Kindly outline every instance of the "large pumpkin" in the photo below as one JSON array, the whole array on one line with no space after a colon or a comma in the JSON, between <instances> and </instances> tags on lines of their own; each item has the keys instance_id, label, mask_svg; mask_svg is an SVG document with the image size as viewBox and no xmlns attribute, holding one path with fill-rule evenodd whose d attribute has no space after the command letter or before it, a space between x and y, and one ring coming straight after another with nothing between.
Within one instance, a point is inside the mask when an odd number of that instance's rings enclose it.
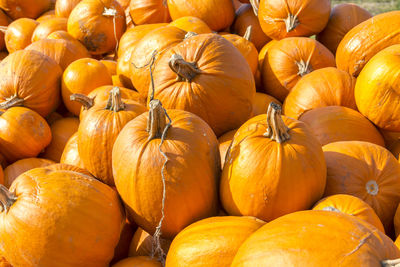
<instances>
[{"instance_id":1,"label":"large pumpkin","mask_svg":"<svg viewBox=\"0 0 400 267\"><path fill-rule=\"evenodd\" d=\"M31 170L21 175L14 181L9 192L4 186L0 186L2 198L3 209L0 214L1 218L0 229L3 244L2 251L9 262L15 266L102 266L107 266L113 255L114 249L117 244L124 219L123 212L117 193L112 189L93 178L71 170L55 170L45 167Z\"/></svg>"},{"instance_id":2,"label":"large pumpkin","mask_svg":"<svg viewBox=\"0 0 400 267\"><path fill-rule=\"evenodd\" d=\"M321 146L308 127L302 122L286 117L281 116L281 110L279 105L271 102L267 114L254 117L241 126L235 135L227 154L221 178L220 191L220 196L223 207L230 215L245 215L254 216L265 221L270 221L285 214L309 208L322 197L325 186L326 174L326 167Z\"/></svg>"},{"instance_id":3,"label":"large pumpkin","mask_svg":"<svg viewBox=\"0 0 400 267\"><path fill-rule=\"evenodd\" d=\"M6 47L9 53L12 53L18 50L22 50L30 44L31 44L32 35L36 28L39 24L38 22L32 19L26 18L22 18L14 21L8 26L5 35L5 41Z\"/></svg>"},{"instance_id":4,"label":"large pumpkin","mask_svg":"<svg viewBox=\"0 0 400 267\"><path fill-rule=\"evenodd\" d=\"M130 1L129 9L129 13L131 17L134 24L136 25L158 23L166 23L172 21L168 9L167 0L136 0L134 1Z\"/></svg>"},{"instance_id":5,"label":"large pumpkin","mask_svg":"<svg viewBox=\"0 0 400 267\"><path fill-rule=\"evenodd\" d=\"M264 222L253 217L221 216L223 217L212 217L194 223L182 230L174 239L168 252L166 262L166 266L173 267L183 267L187 266L194 267L203 267L214 266L229 267L237 251L243 242L254 232L264 224Z\"/></svg>"},{"instance_id":6,"label":"large pumpkin","mask_svg":"<svg viewBox=\"0 0 400 267\"><path fill-rule=\"evenodd\" d=\"M331 67L316 70L304 76L292 89L286 98L283 107L284 115L297 119L304 113L315 108L329 106L342 106L357 110L354 95L354 90L356 79L344 71Z\"/></svg>"},{"instance_id":7,"label":"large pumpkin","mask_svg":"<svg viewBox=\"0 0 400 267\"><path fill-rule=\"evenodd\" d=\"M368 142L350 141L330 143L323 147L325 157L327 164L327 183L325 191L325 196L329 196L335 194L349 194L360 198L369 204L375 211L381 220L387 232L390 232L390 229L393 224L393 217L400 200L400 165L392 154L383 147Z\"/></svg>"},{"instance_id":8,"label":"large pumpkin","mask_svg":"<svg viewBox=\"0 0 400 267\"><path fill-rule=\"evenodd\" d=\"M74 8L78 3L82 1L83 0L57 0L55 4L55 15L58 17L68 18L70 14Z\"/></svg>"},{"instance_id":9,"label":"large pumpkin","mask_svg":"<svg viewBox=\"0 0 400 267\"><path fill-rule=\"evenodd\" d=\"M161 227L162 236L166 238L172 238L184 228L196 220L215 215L217 211L218 196L217 189L217 182L220 170L219 152L217 139L208 125L196 115L180 110L169 110L165 111L158 100L152 100L150 104L150 112L140 115L125 126L115 141L112 156L112 164L115 183L118 191L134 220L139 226L151 234L155 233L157 227ZM171 122L167 124L165 112L169 115ZM164 125L170 125L167 129Z\"/></svg>"},{"instance_id":10,"label":"large pumpkin","mask_svg":"<svg viewBox=\"0 0 400 267\"><path fill-rule=\"evenodd\" d=\"M36 19L37 22L42 23L50 19L57 18L55 14L55 10L53 9L52 9L42 14L41 15L41 16ZM50 1L54 1L56 0L52 0Z\"/></svg>"},{"instance_id":11,"label":"large pumpkin","mask_svg":"<svg viewBox=\"0 0 400 267\"><path fill-rule=\"evenodd\" d=\"M356 78L369 60L380 51L385 48L395 44L400 44L400 33L399 29L400 21L400 11L393 11L377 15L357 25L346 34L338 46L336 54L336 63L338 68L347 71Z\"/></svg>"},{"instance_id":12,"label":"large pumpkin","mask_svg":"<svg viewBox=\"0 0 400 267\"><path fill-rule=\"evenodd\" d=\"M63 152L61 156L60 163L72 165L82 168L85 168L82 161L80 155L79 157L78 142L78 134L76 131L76 133L72 135L66 144L64 148Z\"/></svg>"},{"instance_id":13,"label":"large pumpkin","mask_svg":"<svg viewBox=\"0 0 400 267\"><path fill-rule=\"evenodd\" d=\"M174 26L183 30L187 32L193 32L199 34L207 33L211 33L212 31L206 23L200 19L196 17L192 16L184 16L186 17L181 17L175 20L168 25L173 26Z\"/></svg>"},{"instance_id":14,"label":"large pumpkin","mask_svg":"<svg viewBox=\"0 0 400 267\"><path fill-rule=\"evenodd\" d=\"M355 90L355 98L359 111L376 125L385 130L394 131L400 131L400 106L397 104L400 99L399 93L400 91L400 81L398 78L400 74L400 45L395 45L382 50L377 54L367 63L357 79Z\"/></svg>"},{"instance_id":15,"label":"large pumpkin","mask_svg":"<svg viewBox=\"0 0 400 267\"><path fill-rule=\"evenodd\" d=\"M139 227L136 231L131 241L131 243L129 249L129 255L130 257L137 256L151 256L153 252L153 245L154 240L153 236L152 236L141 228ZM171 241L167 239L160 238L160 245L163 250L165 254L167 254L171 243Z\"/></svg>"},{"instance_id":16,"label":"large pumpkin","mask_svg":"<svg viewBox=\"0 0 400 267\"><path fill-rule=\"evenodd\" d=\"M16 19L25 17L35 19L41 14L48 10L50 8L51 0L32 0L28 1L24 0L0 0L0 8L6 12L6 14L14 20Z\"/></svg>"},{"instance_id":17,"label":"large pumpkin","mask_svg":"<svg viewBox=\"0 0 400 267\"><path fill-rule=\"evenodd\" d=\"M156 64L154 71L155 98L160 99L166 108L175 109L182 109L196 114L206 121L218 136L230 130L237 128L251 116L253 99L255 92L254 78L250 68L246 61L237 49L226 39L216 34L201 34L189 38L164 53Z\"/></svg>"},{"instance_id":18,"label":"large pumpkin","mask_svg":"<svg viewBox=\"0 0 400 267\"><path fill-rule=\"evenodd\" d=\"M62 30L65 31L67 30L67 19L65 18L53 18L45 21L39 24L35 29L32 36L32 42L35 42L39 40L47 38L47 36L53 32Z\"/></svg>"},{"instance_id":19,"label":"large pumpkin","mask_svg":"<svg viewBox=\"0 0 400 267\"><path fill-rule=\"evenodd\" d=\"M324 30L317 35L317 40L327 47L331 52L335 54L338 46L340 42L347 33L353 28L362 22L372 17L372 14L363 8L355 4L349 3L343 3L335 6L332 10L330 18Z\"/></svg>"},{"instance_id":20,"label":"large pumpkin","mask_svg":"<svg viewBox=\"0 0 400 267\"><path fill-rule=\"evenodd\" d=\"M229 149L234 136L237 130L238 129L235 129L225 133L218 138L220 154L221 162L221 167L223 167L225 163L225 160L227 152Z\"/></svg>"},{"instance_id":21,"label":"large pumpkin","mask_svg":"<svg viewBox=\"0 0 400 267\"><path fill-rule=\"evenodd\" d=\"M35 51L20 50L13 53L6 57L0 64L0 109L23 105L37 112L42 116L46 116L52 112L59 105L59 86L61 74L61 70L57 63L51 58L39 52Z\"/></svg>"},{"instance_id":22,"label":"large pumpkin","mask_svg":"<svg viewBox=\"0 0 400 267\"><path fill-rule=\"evenodd\" d=\"M335 60L333 54L319 42L310 38L302 37L294 37L281 40L272 45L268 50L267 56L264 60L261 72L263 80L263 86L266 93L271 95L282 101L301 78L312 71L322 68L335 66Z\"/></svg>"},{"instance_id":23,"label":"large pumpkin","mask_svg":"<svg viewBox=\"0 0 400 267\"><path fill-rule=\"evenodd\" d=\"M373 226L368 223L345 214L336 212L316 211L300 211L277 219L263 226L248 238L239 249L231 266L236 267L251 267L255 266L272 267L303 266L313 267L326 266L354 266L373 267L380 266L384 260L400 258L400 252L391 239ZM381 265L385 266L395 266L393 265Z\"/></svg>"},{"instance_id":24,"label":"large pumpkin","mask_svg":"<svg viewBox=\"0 0 400 267\"><path fill-rule=\"evenodd\" d=\"M318 33L323 30L328 22L331 8L329 0L304 0L300 1L294 0L281 0L265 1L260 1L258 16L262 29L266 35L273 39L278 39L278 40L289 37L310 36Z\"/></svg>"},{"instance_id":25,"label":"large pumpkin","mask_svg":"<svg viewBox=\"0 0 400 267\"><path fill-rule=\"evenodd\" d=\"M106 53L114 50L119 40L126 28L125 15L124 11L117 0L83 0L77 4L70 14L68 21L68 32L75 38L83 43L91 54L98 55Z\"/></svg>"},{"instance_id":26,"label":"large pumpkin","mask_svg":"<svg viewBox=\"0 0 400 267\"><path fill-rule=\"evenodd\" d=\"M204 0L200 1L194 0L168 0L168 5L171 16L173 20L186 16L193 16L197 17L206 22L209 27L214 31L219 31L224 29L230 26L234 20L235 12L232 1L230 0L220 0L216 1L212 0Z\"/></svg>"},{"instance_id":27,"label":"large pumpkin","mask_svg":"<svg viewBox=\"0 0 400 267\"><path fill-rule=\"evenodd\" d=\"M5 33L7 29L7 27L6 27L9 23L9 19L5 13L0 9L0 44L0 50L3 50L5 47Z\"/></svg>"}]
</instances>

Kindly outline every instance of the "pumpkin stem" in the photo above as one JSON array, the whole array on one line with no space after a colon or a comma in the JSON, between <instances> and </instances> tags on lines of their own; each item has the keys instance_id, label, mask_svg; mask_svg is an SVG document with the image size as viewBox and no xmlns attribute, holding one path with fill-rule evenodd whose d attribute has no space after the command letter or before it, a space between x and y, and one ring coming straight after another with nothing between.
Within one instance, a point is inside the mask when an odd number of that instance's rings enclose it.
<instances>
[{"instance_id":1,"label":"pumpkin stem","mask_svg":"<svg viewBox=\"0 0 400 267\"><path fill-rule=\"evenodd\" d=\"M312 72L313 70L310 64L309 65L309 61L305 62L302 60L298 61L300 62L295 62L298 67L299 70L297 74L301 76L302 77L307 74Z\"/></svg>"},{"instance_id":2,"label":"pumpkin stem","mask_svg":"<svg viewBox=\"0 0 400 267\"><path fill-rule=\"evenodd\" d=\"M399 259L389 260L385 260L381 261L381 266L384 267L400 267L400 257Z\"/></svg>"},{"instance_id":3,"label":"pumpkin stem","mask_svg":"<svg viewBox=\"0 0 400 267\"><path fill-rule=\"evenodd\" d=\"M174 71L177 75L177 81L182 81L191 82L197 75L201 73L201 72L198 68L196 62L186 62L181 55L175 54L173 54L170 59L169 62L169 66L173 72Z\"/></svg>"},{"instance_id":4,"label":"pumpkin stem","mask_svg":"<svg viewBox=\"0 0 400 267\"><path fill-rule=\"evenodd\" d=\"M194 36L197 36L198 34L194 32L187 32L184 38L185 40Z\"/></svg>"},{"instance_id":5,"label":"pumpkin stem","mask_svg":"<svg viewBox=\"0 0 400 267\"><path fill-rule=\"evenodd\" d=\"M250 40L252 36L252 25L248 26L244 35L243 34L243 38L249 41L250 41Z\"/></svg>"},{"instance_id":6,"label":"pumpkin stem","mask_svg":"<svg viewBox=\"0 0 400 267\"><path fill-rule=\"evenodd\" d=\"M122 100L120 89L119 87L113 87L111 91L106 105L106 109L116 112L118 112L125 109L125 104Z\"/></svg>"},{"instance_id":7,"label":"pumpkin stem","mask_svg":"<svg viewBox=\"0 0 400 267\"><path fill-rule=\"evenodd\" d=\"M286 31L289 32L295 29L300 23L296 15L289 14L287 18L285 19L284 20L286 27Z\"/></svg>"},{"instance_id":8,"label":"pumpkin stem","mask_svg":"<svg viewBox=\"0 0 400 267\"><path fill-rule=\"evenodd\" d=\"M0 32L1 32L5 33L6 32L8 27L4 26L0 26Z\"/></svg>"},{"instance_id":9,"label":"pumpkin stem","mask_svg":"<svg viewBox=\"0 0 400 267\"><path fill-rule=\"evenodd\" d=\"M0 198L1 208L2 208L1 212L7 212L12 205L17 201L17 199L16 195L8 190L5 186L0 184Z\"/></svg>"},{"instance_id":10,"label":"pumpkin stem","mask_svg":"<svg viewBox=\"0 0 400 267\"><path fill-rule=\"evenodd\" d=\"M118 15L117 14L117 10L114 8L110 8L104 7L104 9L102 15L106 16L110 16L110 17Z\"/></svg>"},{"instance_id":11,"label":"pumpkin stem","mask_svg":"<svg viewBox=\"0 0 400 267\"><path fill-rule=\"evenodd\" d=\"M81 103L84 108L87 109L91 108L94 104L94 98L91 98L85 95L81 94L74 94L70 95L70 101L75 101Z\"/></svg>"},{"instance_id":12,"label":"pumpkin stem","mask_svg":"<svg viewBox=\"0 0 400 267\"><path fill-rule=\"evenodd\" d=\"M251 0L249 1L252 7L254 13L257 18L258 16L259 4L259 0Z\"/></svg>"},{"instance_id":13,"label":"pumpkin stem","mask_svg":"<svg viewBox=\"0 0 400 267\"><path fill-rule=\"evenodd\" d=\"M155 138L159 138L161 137L163 132L166 125L166 114L164 109L161 103L158 99L154 99L150 101L149 105L150 109L149 112L149 116L147 124L147 131L149 134L148 140L151 140Z\"/></svg>"},{"instance_id":14,"label":"pumpkin stem","mask_svg":"<svg viewBox=\"0 0 400 267\"><path fill-rule=\"evenodd\" d=\"M23 106L24 101L25 100L20 98L16 95L15 95L11 97L6 99L7 100L1 103L0 104L0 109L8 109L12 107Z\"/></svg>"},{"instance_id":15,"label":"pumpkin stem","mask_svg":"<svg viewBox=\"0 0 400 267\"><path fill-rule=\"evenodd\" d=\"M289 132L288 134L289 129L285 124L281 116L282 111L281 106L273 102L272 101L268 107L267 114L267 130L264 134L265 137L270 138L270 139L279 143L282 143L290 139L290 137Z\"/></svg>"}]
</instances>

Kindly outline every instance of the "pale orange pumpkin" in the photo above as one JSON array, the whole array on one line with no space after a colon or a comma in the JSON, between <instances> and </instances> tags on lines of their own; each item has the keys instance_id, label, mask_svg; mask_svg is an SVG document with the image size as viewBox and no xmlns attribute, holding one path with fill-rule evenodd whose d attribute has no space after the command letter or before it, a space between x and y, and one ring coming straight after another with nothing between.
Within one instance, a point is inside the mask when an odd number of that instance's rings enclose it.
<instances>
[{"instance_id":1,"label":"pale orange pumpkin","mask_svg":"<svg viewBox=\"0 0 400 267\"><path fill-rule=\"evenodd\" d=\"M76 133L72 135L66 144L64 148L63 152L61 156L60 163L62 163L76 166L81 168L85 168L83 163L79 155L78 146L78 134L76 131Z\"/></svg>"},{"instance_id":2,"label":"pale orange pumpkin","mask_svg":"<svg viewBox=\"0 0 400 267\"><path fill-rule=\"evenodd\" d=\"M116 75L116 72L117 62L112 60L100 60L100 62L101 62L106 66L108 70L110 75L112 76Z\"/></svg>"},{"instance_id":3,"label":"pale orange pumpkin","mask_svg":"<svg viewBox=\"0 0 400 267\"><path fill-rule=\"evenodd\" d=\"M55 6L55 15L58 17L68 18L70 14L74 8L81 0L57 0Z\"/></svg>"},{"instance_id":4,"label":"pale orange pumpkin","mask_svg":"<svg viewBox=\"0 0 400 267\"><path fill-rule=\"evenodd\" d=\"M32 35L39 23L32 19L26 18L21 18L12 22L7 28L5 35L5 42L8 52L12 53L18 50L22 50L31 43Z\"/></svg>"},{"instance_id":5,"label":"pale orange pumpkin","mask_svg":"<svg viewBox=\"0 0 400 267\"><path fill-rule=\"evenodd\" d=\"M46 37L53 32L62 30L65 31L67 30L67 19L65 18L52 18L40 23L35 29L32 36L32 43L42 39L48 38Z\"/></svg>"},{"instance_id":6,"label":"pale orange pumpkin","mask_svg":"<svg viewBox=\"0 0 400 267\"><path fill-rule=\"evenodd\" d=\"M171 19L168 8L167 0L136 0L134 1L130 1L129 9L129 13L131 17L134 24L137 25L157 23L167 23L171 21Z\"/></svg>"},{"instance_id":7,"label":"pale orange pumpkin","mask_svg":"<svg viewBox=\"0 0 400 267\"><path fill-rule=\"evenodd\" d=\"M174 26L183 30L187 32L193 32L199 34L207 33L211 33L212 31L206 23L202 20L194 16L184 16L186 17L181 17L173 21L168 25L173 26Z\"/></svg>"},{"instance_id":8,"label":"pale orange pumpkin","mask_svg":"<svg viewBox=\"0 0 400 267\"><path fill-rule=\"evenodd\" d=\"M19 18L23 18L23 17L35 19L41 14L50 9L51 1L49 0L32 0L28 1L24 0L0 0L0 8L6 12L6 14L14 20Z\"/></svg>"},{"instance_id":9,"label":"pale orange pumpkin","mask_svg":"<svg viewBox=\"0 0 400 267\"><path fill-rule=\"evenodd\" d=\"M41 23L50 19L57 18L55 14L55 10L53 9L51 10L50 10L44 13L38 18L35 20L40 23ZM53 1L55 0L50 0Z\"/></svg>"}]
</instances>

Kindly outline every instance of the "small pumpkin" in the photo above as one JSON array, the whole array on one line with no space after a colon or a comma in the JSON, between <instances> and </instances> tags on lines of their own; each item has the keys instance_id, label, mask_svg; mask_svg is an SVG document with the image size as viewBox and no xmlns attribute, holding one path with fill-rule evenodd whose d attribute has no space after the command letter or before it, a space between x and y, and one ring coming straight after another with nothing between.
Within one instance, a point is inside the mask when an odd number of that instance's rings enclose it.
<instances>
[{"instance_id":1,"label":"small pumpkin","mask_svg":"<svg viewBox=\"0 0 400 267\"><path fill-rule=\"evenodd\" d=\"M110 75L112 76L116 75L116 70L117 62L112 60L100 60L100 62L101 62L106 66L108 70Z\"/></svg>"},{"instance_id":2,"label":"small pumpkin","mask_svg":"<svg viewBox=\"0 0 400 267\"><path fill-rule=\"evenodd\" d=\"M84 45L69 34L68 32L64 31L60 30L62 31L57 31L53 32L47 36L47 39L60 39L68 41L73 43L77 46L79 46L83 49L87 51L87 50Z\"/></svg>"},{"instance_id":3,"label":"small pumpkin","mask_svg":"<svg viewBox=\"0 0 400 267\"><path fill-rule=\"evenodd\" d=\"M7 25L9 24L9 19L5 13L0 9L0 50L3 50L5 47L5 33L7 29Z\"/></svg>"},{"instance_id":4,"label":"small pumpkin","mask_svg":"<svg viewBox=\"0 0 400 267\"><path fill-rule=\"evenodd\" d=\"M3 185L5 184L5 178L3 168L0 164L0 184Z\"/></svg>"},{"instance_id":5,"label":"small pumpkin","mask_svg":"<svg viewBox=\"0 0 400 267\"><path fill-rule=\"evenodd\" d=\"M252 117L267 113L269 105L273 102L280 105L282 104L275 98L269 95L263 93L257 92L256 91L255 99L254 97L252 116L254 116Z\"/></svg>"},{"instance_id":6,"label":"small pumpkin","mask_svg":"<svg viewBox=\"0 0 400 267\"><path fill-rule=\"evenodd\" d=\"M154 238L150 234L139 227L136 231L131 241L131 242L129 250L129 257L138 256L150 256L152 255ZM171 241L166 239L160 238L160 245L163 250L165 254L167 254L171 243Z\"/></svg>"},{"instance_id":7,"label":"small pumpkin","mask_svg":"<svg viewBox=\"0 0 400 267\"><path fill-rule=\"evenodd\" d=\"M274 40L271 40L263 46L259 53L258 62L259 71L263 70L262 69L262 67L265 57L267 57L267 54L270 47L278 41Z\"/></svg>"},{"instance_id":8,"label":"small pumpkin","mask_svg":"<svg viewBox=\"0 0 400 267\"><path fill-rule=\"evenodd\" d=\"M32 19L26 18L21 18L12 22L7 28L5 35L5 42L8 52L12 53L18 50L22 50L30 44L31 44L32 35L39 23Z\"/></svg>"},{"instance_id":9,"label":"small pumpkin","mask_svg":"<svg viewBox=\"0 0 400 267\"><path fill-rule=\"evenodd\" d=\"M198 34L211 33L212 31L206 23L200 19L194 16L184 16L186 17L181 17L175 20L168 25L173 26L174 26L183 30L187 32L193 32Z\"/></svg>"},{"instance_id":10,"label":"small pumpkin","mask_svg":"<svg viewBox=\"0 0 400 267\"><path fill-rule=\"evenodd\" d=\"M70 14L74 8L81 0L57 0L55 6L55 15L58 17L64 18L68 18Z\"/></svg>"},{"instance_id":11,"label":"small pumpkin","mask_svg":"<svg viewBox=\"0 0 400 267\"><path fill-rule=\"evenodd\" d=\"M130 257L122 260L111 266L114 267L130 267L134 266L143 267L162 267L162 264L158 261L157 260L147 256L140 256L136 257Z\"/></svg>"},{"instance_id":12,"label":"small pumpkin","mask_svg":"<svg viewBox=\"0 0 400 267\"><path fill-rule=\"evenodd\" d=\"M130 244L132 239L135 232L136 225L132 225L127 219L121 232L119 241L114 251L114 255L110 265L128 257Z\"/></svg>"},{"instance_id":13,"label":"small pumpkin","mask_svg":"<svg viewBox=\"0 0 400 267\"><path fill-rule=\"evenodd\" d=\"M85 168L81 159L79 155L78 146L78 134L76 131L76 133L72 135L66 144L64 148L63 152L61 156L60 163L67 164L79 167L84 169Z\"/></svg>"},{"instance_id":14,"label":"small pumpkin","mask_svg":"<svg viewBox=\"0 0 400 267\"><path fill-rule=\"evenodd\" d=\"M33 0L29 1L23 0L0 0L0 8L6 12L6 14L14 20L25 17L27 18L36 19L41 14L45 12L50 9L51 1L49 0Z\"/></svg>"},{"instance_id":15,"label":"small pumpkin","mask_svg":"<svg viewBox=\"0 0 400 267\"><path fill-rule=\"evenodd\" d=\"M234 136L237 131L237 129L234 129L222 135L218 138L219 146L221 161L221 165L222 169L225 163L225 160L227 152L232 142Z\"/></svg>"},{"instance_id":16,"label":"small pumpkin","mask_svg":"<svg viewBox=\"0 0 400 267\"><path fill-rule=\"evenodd\" d=\"M37 22L42 23L50 19L57 18L55 14L55 10L53 9L51 10L50 10L44 13L38 18L36 20ZM55 0L50 0L53 1Z\"/></svg>"},{"instance_id":17,"label":"small pumpkin","mask_svg":"<svg viewBox=\"0 0 400 267\"><path fill-rule=\"evenodd\" d=\"M48 38L46 37L53 32L62 30L65 31L67 30L67 19L65 18L53 18L45 21L39 24L35 29L32 36L32 43L42 39Z\"/></svg>"},{"instance_id":18,"label":"small pumpkin","mask_svg":"<svg viewBox=\"0 0 400 267\"><path fill-rule=\"evenodd\" d=\"M157 23L167 23L171 21L171 19L168 8L167 0L136 0L134 1L130 1L129 9L129 13L131 17L134 24L137 25Z\"/></svg>"}]
</instances>

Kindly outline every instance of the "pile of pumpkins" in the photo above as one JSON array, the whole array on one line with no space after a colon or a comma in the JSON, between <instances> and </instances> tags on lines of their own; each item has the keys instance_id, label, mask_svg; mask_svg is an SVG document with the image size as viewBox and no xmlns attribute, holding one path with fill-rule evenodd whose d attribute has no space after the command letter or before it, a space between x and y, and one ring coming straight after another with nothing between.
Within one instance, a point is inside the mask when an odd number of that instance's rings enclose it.
<instances>
[{"instance_id":1,"label":"pile of pumpkins","mask_svg":"<svg viewBox=\"0 0 400 267\"><path fill-rule=\"evenodd\" d=\"M356 4L342 4L332 7L329 0L97 0L0 0L0 267L39 266L191 267L196 266L398 266L400 260L400 189L400 10L374 16Z\"/></svg>"}]
</instances>

